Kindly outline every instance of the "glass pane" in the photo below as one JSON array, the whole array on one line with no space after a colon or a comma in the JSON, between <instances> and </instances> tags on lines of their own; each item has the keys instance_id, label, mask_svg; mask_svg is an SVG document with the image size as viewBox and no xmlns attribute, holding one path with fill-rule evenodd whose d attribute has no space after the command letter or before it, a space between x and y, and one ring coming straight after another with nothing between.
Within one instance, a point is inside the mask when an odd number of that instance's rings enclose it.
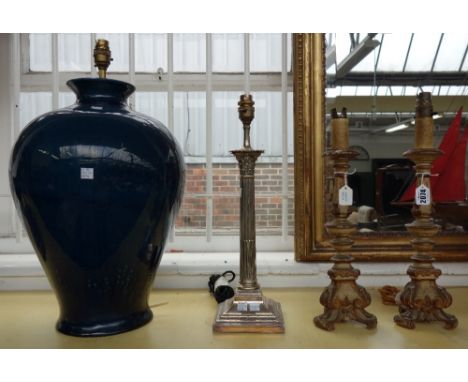
<instances>
[{"instance_id":1,"label":"glass pane","mask_svg":"<svg viewBox=\"0 0 468 382\"><path fill-rule=\"evenodd\" d=\"M278 137L282 137L282 101L281 92L254 92L252 93L255 104L255 117L252 123L250 134L252 147L259 150L265 150L261 157L275 156L282 157L282 139ZM239 129L242 129L239 120Z\"/></svg>"},{"instance_id":2,"label":"glass pane","mask_svg":"<svg viewBox=\"0 0 468 382\"><path fill-rule=\"evenodd\" d=\"M199 157L204 160L206 152L206 96L204 92L174 92L174 134L184 152L184 155L192 157Z\"/></svg>"},{"instance_id":3,"label":"glass pane","mask_svg":"<svg viewBox=\"0 0 468 382\"><path fill-rule=\"evenodd\" d=\"M468 88L465 84L465 86L451 86L449 91L448 94L449 95L455 95L460 96L467 95L467 92Z\"/></svg>"},{"instance_id":4,"label":"glass pane","mask_svg":"<svg viewBox=\"0 0 468 382\"><path fill-rule=\"evenodd\" d=\"M216 195L213 199L213 226L214 234L239 234L240 224L240 195L230 196ZM281 195L261 195L257 194L255 198L256 235L281 235ZM233 166L224 165L222 171L228 174ZM256 174L261 174L261 169L257 168ZM235 169L238 174L237 164Z\"/></svg>"},{"instance_id":5,"label":"glass pane","mask_svg":"<svg viewBox=\"0 0 468 382\"><path fill-rule=\"evenodd\" d=\"M281 34L250 34L250 72L281 72Z\"/></svg>"},{"instance_id":6,"label":"glass pane","mask_svg":"<svg viewBox=\"0 0 468 382\"><path fill-rule=\"evenodd\" d=\"M355 95L357 91L357 87L355 86L342 86L340 90L340 96L353 96Z\"/></svg>"},{"instance_id":7,"label":"glass pane","mask_svg":"<svg viewBox=\"0 0 468 382\"><path fill-rule=\"evenodd\" d=\"M445 96L450 94L451 92L451 86L441 86L438 94L440 96Z\"/></svg>"},{"instance_id":8,"label":"glass pane","mask_svg":"<svg viewBox=\"0 0 468 382\"><path fill-rule=\"evenodd\" d=\"M220 196L216 195L213 199L213 230L215 235L218 233L224 233L239 234L240 220L240 199L239 195L232 196ZM217 173L232 174L224 176L232 176L236 172L238 173L237 165L229 165L225 164Z\"/></svg>"},{"instance_id":9,"label":"glass pane","mask_svg":"<svg viewBox=\"0 0 468 382\"><path fill-rule=\"evenodd\" d=\"M458 33L460 34L449 33L445 33L442 42L437 58L434 68L434 71L458 71L465 51L468 44L468 34Z\"/></svg>"},{"instance_id":10,"label":"glass pane","mask_svg":"<svg viewBox=\"0 0 468 382\"><path fill-rule=\"evenodd\" d=\"M325 90L326 98L334 98L340 95L341 91L341 87L339 86L332 88L328 88L328 86Z\"/></svg>"},{"instance_id":11,"label":"glass pane","mask_svg":"<svg viewBox=\"0 0 468 382\"><path fill-rule=\"evenodd\" d=\"M377 60L379 50L380 46L378 46L372 51L358 64L350 71L354 72L374 72L375 64ZM374 37L375 42L376 41L381 41L382 39L383 34L379 34ZM363 34L364 38L367 34Z\"/></svg>"},{"instance_id":12,"label":"glass pane","mask_svg":"<svg viewBox=\"0 0 468 382\"><path fill-rule=\"evenodd\" d=\"M174 55L174 72L206 72L206 34L174 34L173 41L174 45L173 49Z\"/></svg>"},{"instance_id":13,"label":"glass pane","mask_svg":"<svg viewBox=\"0 0 468 382\"><path fill-rule=\"evenodd\" d=\"M415 96L419 93L418 88L419 87L413 86L405 86L403 90L403 95L408 96Z\"/></svg>"},{"instance_id":14,"label":"glass pane","mask_svg":"<svg viewBox=\"0 0 468 382\"><path fill-rule=\"evenodd\" d=\"M430 33L427 32L423 33L415 33L414 36L409 55L407 65L405 71L430 71L435 57L435 55L440 38L441 33Z\"/></svg>"},{"instance_id":15,"label":"glass pane","mask_svg":"<svg viewBox=\"0 0 468 382\"><path fill-rule=\"evenodd\" d=\"M336 60L337 64L344 60L346 56L350 53L351 44L350 40L349 33L337 33L335 34L336 56Z\"/></svg>"},{"instance_id":16,"label":"glass pane","mask_svg":"<svg viewBox=\"0 0 468 382\"><path fill-rule=\"evenodd\" d=\"M167 34L157 34L139 33L135 35L135 66L137 72L149 72L153 73L157 72L158 68L162 68L165 73L167 72Z\"/></svg>"},{"instance_id":17,"label":"glass pane","mask_svg":"<svg viewBox=\"0 0 468 382\"><path fill-rule=\"evenodd\" d=\"M73 105L76 101L76 97L74 93L72 92L60 92L59 95L59 108L67 107L68 106Z\"/></svg>"},{"instance_id":18,"label":"glass pane","mask_svg":"<svg viewBox=\"0 0 468 382\"><path fill-rule=\"evenodd\" d=\"M464 63L462 68L461 71L463 72L467 72L468 70L468 56L466 57L465 58Z\"/></svg>"},{"instance_id":19,"label":"glass pane","mask_svg":"<svg viewBox=\"0 0 468 382\"><path fill-rule=\"evenodd\" d=\"M91 67L92 53L90 34L83 34L58 34L58 44L59 66L59 71L77 71L90 72Z\"/></svg>"},{"instance_id":20,"label":"glass pane","mask_svg":"<svg viewBox=\"0 0 468 382\"><path fill-rule=\"evenodd\" d=\"M373 87L371 86L358 86L357 88L356 86L356 91L355 95L358 96L371 96L373 93Z\"/></svg>"},{"instance_id":21,"label":"glass pane","mask_svg":"<svg viewBox=\"0 0 468 382\"><path fill-rule=\"evenodd\" d=\"M202 195L205 191L205 177L206 173L204 164L202 165L188 164L186 170L186 179L184 196L181 207L178 214L175 226L176 235L187 233L205 235L206 221L206 197Z\"/></svg>"},{"instance_id":22,"label":"glass pane","mask_svg":"<svg viewBox=\"0 0 468 382\"><path fill-rule=\"evenodd\" d=\"M96 39L104 39L108 40L113 60L110 65L108 72L129 72L129 38L127 33L104 33L102 34L96 34Z\"/></svg>"},{"instance_id":23,"label":"glass pane","mask_svg":"<svg viewBox=\"0 0 468 382\"><path fill-rule=\"evenodd\" d=\"M411 34L395 33L390 34L386 33L383 38L377 71L401 71L403 68L411 36Z\"/></svg>"},{"instance_id":24,"label":"glass pane","mask_svg":"<svg viewBox=\"0 0 468 382\"><path fill-rule=\"evenodd\" d=\"M288 109L287 113L288 121L287 120L288 128L287 126L288 132L288 155L291 159L292 158L294 154L294 125L293 96L293 92L288 92L288 104L287 109Z\"/></svg>"},{"instance_id":25,"label":"glass pane","mask_svg":"<svg viewBox=\"0 0 468 382\"><path fill-rule=\"evenodd\" d=\"M294 236L295 232L294 221L294 198L292 197L288 197L288 235L290 236Z\"/></svg>"},{"instance_id":26,"label":"glass pane","mask_svg":"<svg viewBox=\"0 0 468 382\"><path fill-rule=\"evenodd\" d=\"M390 95L396 96L400 96L404 94L403 93L405 87L401 86L391 86L390 89Z\"/></svg>"},{"instance_id":27,"label":"glass pane","mask_svg":"<svg viewBox=\"0 0 468 382\"><path fill-rule=\"evenodd\" d=\"M167 126L167 119L168 121L167 112L168 108L167 99L167 92L136 92L135 101L135 110L139 112L143 113L156 119L160 121Z\"/></svg>"},{"instance_id":28,"label":"glass pane","mask_svg":"<svg viewBox=\"0 0 468 382\"><path fill-rule=\"evenodd\" d=\"M30 122L35 118L47 112L51 111L52 105L52 94L49 92L20 92L20 128L23 128Z\"/></svg>"},{"instance_id":29,"label":"glass pane","mask_svg":"<svg viewBox=\"0 0 468 382\"><path fill-rule=\"evenodd\" d=\"M242 125L238 117L237 104L239 97L239 92L213 92L213 155L220 157L232 157L229 151L235 149L242 148L243 132Z\"/></svg>"},{"instance_id":30,"label":"glass pane","mask_svg":"<svg viewBox=\"0 0 468 382\"><path fill-rule=\"evenodd\" d=\"M386 96L390 95L390 87L388 86L379 86L377 91L377 95L380 96Z\"/></svg>"},{"instance_id":31,"label":"glass pane","mask_svg":"<svg viewBox=\"0 0 468 382\"><path fill-rule=\"evenodd\" d=\"M29 37L30 46L29 44L30 56L30 70L40 72L50 72L52 69L52 63L51 54L52 50L51 46L51 34L49 33L47 34L30 34Z\"/></svg>"},{"instance_id":32,"label":"glass pane","mask_svg":"<svg viewBox=\"0 0 468 382\"><path fill-rule=\"evenodd\" d=\"M280 191L275 195L264 195L260 192L256 194L255 202L256 222L256 229L257 235L281 235L282 209L282 200ZM258 164L256 171L256 183L263 183L272 184L267 187L276 189L281 188L280 181L281 176L277 174L270 174L267 180L263 180L263 164Z\"/></svg>"},{"instance_id":33,"label":"glass pane","mask_svg":"<svg viewBox=\"0 0 468 382\"><path fill-rule=\"evenodd\" d=\"M244 41L243 34L230 34L212 34L213 72L244 72Z\"/></svg>"}]
</instances>

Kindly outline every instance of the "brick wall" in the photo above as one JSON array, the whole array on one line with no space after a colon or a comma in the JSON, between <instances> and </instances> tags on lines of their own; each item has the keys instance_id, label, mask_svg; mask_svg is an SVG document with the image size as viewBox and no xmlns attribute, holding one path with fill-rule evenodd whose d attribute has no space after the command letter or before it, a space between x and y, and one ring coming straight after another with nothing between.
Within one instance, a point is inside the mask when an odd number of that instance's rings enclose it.
<instances>
[{"instance_id":1,"label":"brick wall","mask_svg":"<svg viewBox=\"0 0 468 382\"><path fill-rule=\"evenodd\" d=\"M258 233L281 233L282 217L282 199L281 194L282 188L281 163L259 163L256 167L255 177L256 207L256 225ZM239 214L240 178L237 164L213 164L213 229L217 231L238 230L239 226ZM206 221L206 198L204 194L206 190L206 170L204 164L187 164L185 195L176 224L177 231L188 231L192 232L205 229ZM288 168L288 188L290 195L288 199L288 225L291 233L293 229L293 166L291 163Z\"/></svg>"}]
</instances>

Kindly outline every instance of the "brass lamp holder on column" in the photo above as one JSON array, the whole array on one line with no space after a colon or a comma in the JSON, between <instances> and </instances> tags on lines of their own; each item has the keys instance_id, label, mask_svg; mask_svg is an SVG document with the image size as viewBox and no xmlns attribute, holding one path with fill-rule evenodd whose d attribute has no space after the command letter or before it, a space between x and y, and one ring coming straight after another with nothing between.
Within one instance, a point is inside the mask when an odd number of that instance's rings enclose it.
<instances>
[{"instance_id":1,"label":"brass lamp holder on column","mask_svg":"<svg viewBox=\"0 0 468 382\"><path fill-rule=\"evenodd\" d=\"M452 302L452 297L444 288L437 285L435 280L443 273L438 269L434 268L432 264L434 260L430 253L436 244L432 238L440 231L440 226L436 225L432 217L433 209L430 180L432 164L435 159L441 154L440 150L433 148L433 137L434 125L432 117L433 110L430 92L422 92L417 96L415 130L415 148L411 149L403 154L407 158L415 163L418 186L416 190L415 201L412 208L412 213L415 219L412 223L406 225L407 230L414 238L410 243L417 253L411 257L413 264L409 267L407 273L412 279L396 297L396 302L399 307L399 314L394 317L395 324L412 330L417 322L443 321L446 329L454 329L459 323L455 316L445 313L443 309L448 308ZM418 196L418 191L420 187L425 188L423 196Z\"/></svg>"},{"instance_id":2,"label":"brass lamp holder on column","mask_svg":"<svg viewBox=\"0 0 468 382\"><path fill-rule=\"evenodd\" d=\"M351 200L343 201L347 195L340 195L340 191L346 191L349 166L349 161L357 156L358 152L349 149L348 121L345 108L339 117L335 108L333 109L331 122L332 138L331 150L327 154L333 159L334 177L334 189L333 193L334 219L324 225L327 231L333 238L331 242L337 252L331 259L335 265L327 272L332 282L323 292L320 297L320 302L325 308L323 314L315 317L314 322L317 327L330 331L335 329L334 323L352 320L365 324L369 330L377 326L377 318L364 309L370 304L371 298L365 288L357 284L356 280L360 274L359 270L352 267L353 257L349 254L354 242L350 237L356 230L356 226L347 220L352 204L352 195L348 195Z\"/></svg>"},{"instance_id":3,"label":"brass lamp holder on column","mask_svg":"<svg viewBox=\"0 0 468 382\"><path fill-rule=\"evenodd\" d=\"M255 185L254 181L255 163L257 159L263 152L262 150L252 150L250 143L250 125L254 117L254 103L251 95L243 94L238 103L239 117L243 124L244 132L244 143L242 149L230 151L238 161L240 172L241 191L240 208L240 281L234 297L221 303L218 308L213 328L214 332L249 332L272 333L283 333L285 329L280 303L264 296L257 281L256 268L256 243L255 220Z\"/></svg>"}]
</instances>

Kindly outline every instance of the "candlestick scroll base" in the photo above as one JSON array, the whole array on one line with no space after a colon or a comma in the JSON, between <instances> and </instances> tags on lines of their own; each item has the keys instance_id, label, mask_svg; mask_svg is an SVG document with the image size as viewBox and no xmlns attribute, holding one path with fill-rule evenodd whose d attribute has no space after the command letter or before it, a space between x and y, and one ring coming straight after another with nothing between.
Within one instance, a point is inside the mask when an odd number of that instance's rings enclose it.
<instances>
[{"instance_id":1,"label":"candlestick scroll base","mask_svg":"<svg viewBox=\"0 0 468 382\"><path fill-rule=\"evenodd\" d=\"M375 316L364 309L372 302L369 294L364 287L357 284L356 280L360 274L359 270L352 267L351 263L353 259L350 255L341 254L335 256L331 259L334 263L333 267L327 272L332 281L329 286L323 291L320 297L320 302L325 308L323 314L315 317L314 322L316 326L327 331L331 331L335 329L335 323L354 321L364 324L369 329L375 328L377 324L377 320Z\"/></svg>"},{"instance_id":2,"label":"candlestick scroll base","mask_svg":"<svg viewBox=\"0 0 468 382\"><path fill-rule=\"evenodd\" d=\"M455 329L458 325L458 321L456 317L443 311L443 309L448 308L452 303L452 297L444 288L436 284L436 280L441 274L440 270L433 267L432 263L434 260L431 256L423 254L419 254L410 258L415 262L409 267L407 272L411 279L411 281L405 285L404 289L396 296L396 301L399 308L399 314L394 317L395 324L408 329L414 329L416 321L420 323L439 321L444 322L444 329Z\"/></svg>"}]
</instances>

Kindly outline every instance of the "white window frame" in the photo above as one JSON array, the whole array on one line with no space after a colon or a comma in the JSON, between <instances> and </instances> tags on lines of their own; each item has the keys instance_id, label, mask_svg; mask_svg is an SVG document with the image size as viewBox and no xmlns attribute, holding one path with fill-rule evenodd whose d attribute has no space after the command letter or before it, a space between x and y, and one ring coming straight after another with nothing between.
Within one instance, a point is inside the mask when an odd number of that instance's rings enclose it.
<instances>
[{"instance_id":1,"label":"white window frame","mask_svg":"<svg viewBox=\"0 0 468 382\"><path fill-rule=\"evenodd\" d=\"M281 235L257 235L257 250L262 251L292 251L293 247L292 235L288 234L288 199L293 198L293 193L288 191L288 163L292 163L292 158L288 158L287 105L288 92L292 92L292 72L287 69L287 34L282 34L282 71L278 73L249 73L248 69L241 73L212 73L212 57L211 34L206 34L206 73L173 72L173 34L167 34L168 69L159 81L156 73L135 73L134 51L135 47L135 34L129 34L129 73L112 73L109 77L134 84L139 92L166 92L168 96L168 127L172 132L174 123L173 108L174 91L198 91L206 93L206 119L207 123L206 144L206 192L202 196L207 198L207 207L205 236L184 234L178 235L172 230L166 247L167 251L218 252L235 252L239 250L239 234L236 232L225 235L213 235L212 226L213 219L212 164L212 92L217 91L229 91L243 93L248 82L251 91L279 91L282 95L282 148L283 154L280 159L282 164L282 218ZM33 92L46 91L52 93L52 109L58 109L58 92L70 91L65 83L72 78L97 75L91 55L89 72L58 72L58 34L51 34L52 52L52 72L30 72L29 67L29 34L14 34L13 39L13 48L12 67L16 68L12 73L15 77L14 96L15 104L19 105L19 92ZM21 227L14 208L12 207L12 224L19 247L29 251L30 243ZM19 120L19 111L16 107L12 133L14 142L20 131ZM244 34L244 52L249 52L249 34ZM249 54L244 54L246 69L249 64ZM90 37L93 48L96 35L91 32ZM133 96L130 100L131 107L136 104ZM233 142L233 149L237 146Z\"/></svg>"}]
</instances>

